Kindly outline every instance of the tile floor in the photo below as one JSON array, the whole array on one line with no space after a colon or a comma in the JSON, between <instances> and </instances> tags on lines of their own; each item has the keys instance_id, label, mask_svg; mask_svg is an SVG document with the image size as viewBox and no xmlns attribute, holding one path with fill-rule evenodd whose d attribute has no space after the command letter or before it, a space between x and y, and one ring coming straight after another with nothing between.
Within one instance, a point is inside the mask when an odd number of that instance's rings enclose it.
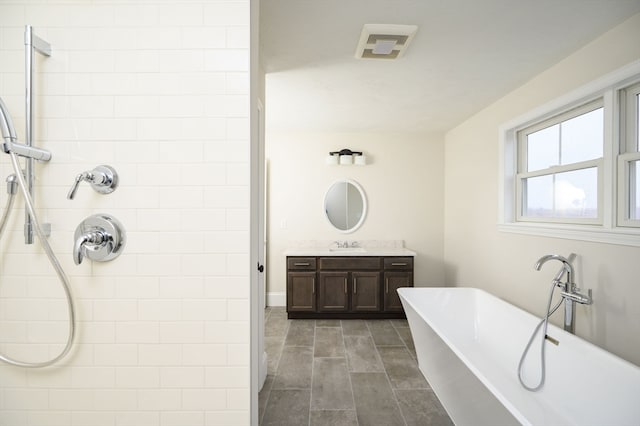
<instances>
[{"instance_id":1,"label":"tile floor","mask_svg":"<svg viewBox=\"0 0 640 426\"><path fill-rule=\"evenodd\" d=\"M385 426L452 425L451 421L417 367L414 348L406 320L287 320L285 308L274 308L265 310L265 345L268 356L268 376L260 395L260 424L264 426L363 426L376 425Z\"/></svg>"}]
</instances>

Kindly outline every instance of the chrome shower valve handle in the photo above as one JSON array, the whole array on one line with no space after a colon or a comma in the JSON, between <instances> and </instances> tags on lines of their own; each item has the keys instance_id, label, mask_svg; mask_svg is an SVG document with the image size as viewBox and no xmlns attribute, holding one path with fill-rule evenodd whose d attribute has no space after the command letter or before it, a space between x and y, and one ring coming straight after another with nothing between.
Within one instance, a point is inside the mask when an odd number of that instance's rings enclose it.
<instances>
[{"instance_id":1,"label":"chrome shower valve handle","mask_svg":"<svg viewBox=\"0 0 640 426\"><path fill-rule=\"evenodd\" d=\"M126 238L124 229L118 220L106 214L96 214L87 218L77 227L74 237L73 257L75 264L79 265L85 256L91 260L104 262L112 260L120 255L124 246Z\"/></svg>"},{"instance_id":2,"label":"chrome shower valve handle","mask_svg":"<svg viewBox=\"0 0 640 426\"><path fill-rule=\"evenodd\" d=\"M71 188L67 196L70 200L74 199L76 193L80 182L84 181L89 182L94 190L99 193L106 194L113 192L118 187L118 176L116 172L112 167L105 165L100 165L91 171L86 171L77 175Z\"/></svg>"},{"instance_id":3,"label":"chrome shower valve handle","mask_svg":"<svg viewBox=\"0 0 640 426\"><path fill-rule=\"evenodd\" d=\"M100 230L92 231L83 234L78 238L75 241L73 252L75 264L79 265L83 260L86 248L85 245L89 244L93 246L101 246L111 237L104 232Z\"/></svg>"}]
</instances>

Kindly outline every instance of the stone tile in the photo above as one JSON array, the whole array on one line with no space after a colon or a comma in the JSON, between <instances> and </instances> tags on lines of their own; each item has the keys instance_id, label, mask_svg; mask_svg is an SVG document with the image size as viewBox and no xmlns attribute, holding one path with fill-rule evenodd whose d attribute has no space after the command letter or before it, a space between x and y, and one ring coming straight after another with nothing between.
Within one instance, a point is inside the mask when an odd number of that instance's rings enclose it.
<instances>
[{"instance_id":1,"label":"stone tile","mask_svg":"<svg viewBox=\"0 0 640 426\"><path fill-rule=\"evenodd\" d=\"M386 372L393 388L398 389L424 389L429 387L421 372L419 370L416 362L409 352L405 347L377 347L378 351L380 355Z\"/></svg>"},{"instance_id":2,"label":"stone tile","mask_svg":"<svg viewBox=\"0 0 640 426\"><path fill-rule=\"evenodd\" d=\"M374 345L372 338L369 336L344 336L344 341L348 366L350 372L383 372L384 368Z\"/></svg>"},{"instance_id":3,"label":"stone tile","mask_svg":"<svg viewBox=\"0 0 640 426\"><path fill-rule=\"evenodd\" d=\"M341 320L333 319L328 319L324 320L316 320L316 327L341 327Z\"/></svg>"},{"instance_id":4,"label":"stone tile","mask_svg":"<svg viewBox=\"0 0 640 426\"><path fill-rule=\"evenodd\" d=\"M345 359L341 358L315 358L313 362L313 372L311 400L311 408L317 410L332 410L355 409L353 396Z\"/></svg>"},{"instance_id":5,"label":"stone tile","mask_svg":"<svg viewBox=\"0 0 640 426\"><path fill-rule=\"evenodd\" d=\"M285 341L285 346L314 346L314 340L315 320L292 320L289 326Z\"/></svg>"},{"instance_id":6,"label":"stone tile","mask_svg":"<svg viewBox=\"0 0 640 426\"><path fill-rule=\"evenodd\" d=\"M415 348L415 347L411 348L408 348L409 351L416 362L417 362L417 354Z\"/></svg>"},{"instance_id":7,"label":"stone tile","mask_svg":"<svg viewBox=\"0 0 640 426\"><path fill-rule=\"evenodd\" d=\"M309 413L310 389L298 390L279 390L273 389L269 397L262 423L262 426L294 426L307 425L309 422Z\"/></svg>"},{"instance_id":8,"label":"stone tile","mask_svg":"<svg viewBox=\"0 0 640 426\"><path fill-rule=\"evenodd\" d=\"M406 346L410 349L415 349L411 333L409 328L401 327L403 328L396 328L396 332L400 335L400 337Z\"/></svg>"},{"instance_id":9,"label":"stone tile","mask_svg":"<svg viewBox=\"0 0 640 426\"><path fill-rule=\"evenodd\" d=\"M311 389L311 381L313 354L313 348L309 347L288 347L284 346L276 375L274 380L273 389Z\"/></svg>"},{"instance_id":10,"label":"stone tile","mask_svg":"<svg viewBox=\"0 0 640 426\"><path fill-rule=\"evenodd\" d=\"M377 346L402 346L405 345L389 320L368 320L367 323L375 344Z\"/></svg>"},{"instance_id":11,"label":"stone tile","mask_svg":"<svg viewBox=\"0 0 640 426\"><path fill-rule=\"evenodd\" d=\"M265 382L262 388L259 392L259 422L261 422L264 415L269 396L273 385L274 376L270 375L267 375Z\"/></svg>"},{"instance_id":12,"label":"stone tile","mask_svg":"<svg viewBox=\"0 0 640 426\"><path fill-rule=\"evenodd\" d=\"M429 425L452 425L451 421L420 372L415 361L415 349L406 320L288 320L285 307L272 307L265 310L265 347L268 357L268 377L259 395L259 425L341 426L396 425L416 426Z\"/></svg>"},{"instance_id":13,"label":"stone tile","mask_svg":"<svg viewBox=\"0 0 640 426\"><path fill-rule=\"evenodd\" d=\"M408 328L409 326L407 319L391 319L390 321L392 325L396 328Z\"/></svg>"},{"instance_id":14,"label":"stone tile","mask_svg":"<svg viewBox=\"0 0 640 426\"><path fill-rule=\"evenodd\" d=\"M275 375L277 371L278 363L280 359L283 347L284 340L284 336L265 336L265 351L267 354L267 360L268 374Z\"/></svg>"},{"instance_id":15,"label":"stone tile","mask_svg":"<svg viewBox=\"0 0 640 426\"><path fill-rule=\"evenodd\" d=\"M357 415L358 425L363 426L383 425L386 426L405 426L395 397L385 373L350 373Z\"/></svg>"},{"instance_id":16,"label":"stone tile","mask_svg":"<svg viewBox=\"0 0 640 426\"><path fill-rule=\"evenodd\" d=\"M344 347L344 343L342 337L342 330L339 328L316 328L315 334L314 357L344 357L345 352Z\"/></svg>"},{"instance_id":17,"label":"stone tile","mask_svg":"<svg viewBox=\"0 0 640 426\"><path fill-rule=\"evenodd\" d=\"M363 335L370 336L369 330L365 321L361 320L342 320L341 323L343 331L343 336L359 335Z\"/></svg>"},{"instance_id":18,"label":"stone tile","mask_svg":"<svg viewBox=\"0 0 640 426\"><path fill-rule=\"evenodd\" d=\"M265 336L286 336L289 327L289 323L286 317L279 317L271 313L265 321Z\"/></svg>"},{"instance_id":19,"label":"stone tile","mask_svg":"<svg viewBox=\"0 0 640 426\"><path fill-rule=\"evenodd\" d=\"M355 410L311 410L310 415L310 426L358 426Z\"/></svg>"},{"instance_id":20,"label":"stone tile","mask_svg":"<svg viewBox=\"0 0 640 426\"><path fill-rule=\"evenodd\" d=\"M422 390L396 390L395 393L407 426L420 426L424 425L437 426L452 426L453 424L446 411L431 389L424 389Z\"/></svg>"}]
</instances>

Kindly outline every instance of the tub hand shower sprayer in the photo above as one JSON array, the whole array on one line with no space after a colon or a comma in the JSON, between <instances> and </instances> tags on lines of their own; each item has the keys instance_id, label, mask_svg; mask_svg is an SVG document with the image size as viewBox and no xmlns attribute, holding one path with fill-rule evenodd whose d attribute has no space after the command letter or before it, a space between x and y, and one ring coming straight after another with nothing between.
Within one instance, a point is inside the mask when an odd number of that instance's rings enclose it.
<instances>
[{"instance_id":1,"label":"tub hand shower sprayer","mask_svg":"<svg viewBox=\"0 0 640 426\"><path fill-rule=\"evenodd\" d=\"M34 159L48 162L51 158L51 153L46 150L34 147L29 144L22 145L17 142L17 135L7 108L0 98L0 132L2 136L2 150L10 156L14 172L7 180L8 184L9 199L0 224L0 239L13 203L16 179L25 201L27 222L26 230L35 232L50 262L57 274L65 293L67 303L69 319L68 338L64 348L57 356L42 362L25 362L0 354L0 361L16 366L30 368L38 368L52 365L66 356L72 347L75 335L75 311L69 281L66 275L49 244L36 215L30 191L30 185L26 180L21 169L17 156L21 156L28 159L26 175L31 182L33 176L30 163ZM27 48L27 74L31 73L31 61L34 48L40 50L47 47L50 53L50 48L47 43L33 35L31 27L27 26L25 30L25 44ZM31 91L30 84L27 84L27 130L30 141L31 129L31 101L30 97ZM31 44L32 39L39 45L35 47ZM27 234L25 243L30 242Z\"/></svg>"}]
</instances>

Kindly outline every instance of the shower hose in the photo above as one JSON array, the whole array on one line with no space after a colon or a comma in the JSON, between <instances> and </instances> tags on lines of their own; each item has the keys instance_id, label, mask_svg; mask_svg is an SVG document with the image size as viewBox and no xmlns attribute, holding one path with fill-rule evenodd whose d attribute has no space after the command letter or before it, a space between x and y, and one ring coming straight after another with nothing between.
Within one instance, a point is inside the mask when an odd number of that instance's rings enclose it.
<instances>
[{"instance_id":1,"label":"shower hose","mask_svg":"<svg viewBox=\"0 0 640 426\"><path fill-rule=\"evenodd\" d=\"M35 231L42 246L62 285L66 297L69 320L68 338L65 346L57 356L46 361L40 362L26 362L10 358L0 353L0 360L15 366L30 368L40 368L49 366L57 362L66 356L72 347L75 335L75 311L69 281L63 269L51 248L46 237L41 228L34 209L33 202L26 185L20 166L19 162L15 153L9 151L14 172L25 201L25 206L33 222ZM7 222L14 201L15 191L9 191L9 197L5 211L0 221L0 240Z\"/></svg>"},{"instance_id":2,"label":"shower hose","mask_svg":"<svg viewBox=\"0 0 640 426\"><path fill-rule=\"evenodd\" d=\"M551 307L553 295L555 288L558 284L558 279L553 279L551 287L547 307L546 315L544 317L535 328L523 352L518 365L518 378L522 386L529 391L538 391L544 384L546 372L545 361L545 351L548 321L550 316L557 310L562 303L563 299L561 299L552 309ZM541 367L540 380L538 384L534 386L529 386L525 384L522 375L522 369L525 358L530 349L534 339L541 327L542 327L542 336L540 346L540 351Z\"/></svg>"}]
</instances>

